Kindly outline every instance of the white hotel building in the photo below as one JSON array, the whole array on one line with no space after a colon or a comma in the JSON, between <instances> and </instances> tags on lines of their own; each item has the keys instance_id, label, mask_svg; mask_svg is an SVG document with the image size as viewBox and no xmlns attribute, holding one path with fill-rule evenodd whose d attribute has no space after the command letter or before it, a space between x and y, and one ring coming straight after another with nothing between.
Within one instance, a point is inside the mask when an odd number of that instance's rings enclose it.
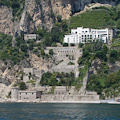
<instances>
[{"instance_id":1,"label":"white hotel building","mask_svg":"<svg viewBox=\"0 0 120 120\"><path fill-rule=\"evenodd\" d=\"M69 35L65 35L64 39L64 43L68 43L68 44L72 43L76 44L81 43L90 42L94 40L101 40L105 43L109 43L112 39L113 35L113 30L111 29L105 28L107 29L94 29L79 27L76 29L71 29L71 34Z\"/></svg>"}]
</instances>

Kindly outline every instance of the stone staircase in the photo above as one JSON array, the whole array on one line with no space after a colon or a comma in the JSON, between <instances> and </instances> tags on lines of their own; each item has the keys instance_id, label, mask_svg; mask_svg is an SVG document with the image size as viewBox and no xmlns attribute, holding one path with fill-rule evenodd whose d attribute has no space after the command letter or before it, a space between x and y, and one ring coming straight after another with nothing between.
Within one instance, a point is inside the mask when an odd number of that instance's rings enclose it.
<instances>
[{"instance_id":1,"label":"stone staircase","mask_svg":"<svg viewBox=\"0 0 120 120\"><path fill-rule=\"evenodd\" d=\"M81 88L80 89L79 94L81 95L85 95L86 93L86 88L88 77L88 72L85 77L83 79L83 83Z\"/></svg>"}]
</instances>

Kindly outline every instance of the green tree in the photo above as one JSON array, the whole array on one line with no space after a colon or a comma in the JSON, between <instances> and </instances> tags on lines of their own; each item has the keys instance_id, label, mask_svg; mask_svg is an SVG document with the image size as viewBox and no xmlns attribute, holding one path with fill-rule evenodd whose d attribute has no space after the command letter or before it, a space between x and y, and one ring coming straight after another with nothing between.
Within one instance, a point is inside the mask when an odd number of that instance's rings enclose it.
<instances>
[{"instance_id":1,"label":"green tree","mask_svg":"<svg viewBox=\"0 0 120 120\"><path fill-rule=\"evenodd\" d=\"M26 86L25 82L22 82L19 84L20 90L26 90Z\"/></svg>"},{"instance_id":2,"label":"green tree","mask_svg":"<svg viewBox=\"0 0 120 120\"><path fill-rule=\"evenodd\" d=\"M85 57L89 56L89 52L87 51L83 51L82 57L84 58Z\"/></svg>"},{"instance_id":3,"label":"green tree","mask_svg":"<svg viewBox=\"0 0 120 120\"><path fill-rule=\"evenodd\" d=\"M108 47L104 44L103 48L106 54L108 51Z\"/></svg>"},{"instance_id":4,"label":"green tree","mask_svg":"<svg viewBox=\"0 0 120 120\"><path fill-rule=\"evenodd\" d=\"M50 56L51 55L55 54L53 53L53 49L50 49L49 52Z\"/></svg>"},{"instance_id":5,"label":"green tree","mask_svg":"<svg viewBox=\"0 0 120 120\"><path fill-rule=\"evenodd\" d=\"M67 20L63 20L61 24L62 28L62 29L64 32L68 31L68 24Z\"/></svg>"},{"instance_id":6,"label":"green tree","mask_svg":"<svg viewBox=\"0 0 120 120\"><path fill-rule=\"evenodd\" d=\"M51 31L51 36L52 42L59 42L60 41L61 29L60 31L59 27L56 27L56 26L52 28Z\"/></svg>"},{"instance_id":7,"label":"green tree","mask_svg":"<svg viewBox=\"0 0 120 120\"><path fill-rule=\"evenodd\" d=\"M75 46L75 44L74 43L70 43L71 46Z\"/></svg>"},{"instance_id":8,"label":"green tree","mask_svg":"<svg viewBox=\"0 0 120 120\"><path fill-rule=\"evenodd\" d=\"M27 52L28 48L26 44L21 44L20 47L23 52Z\"/></svg>"},{"instance_id":9,"label":"green tree","mask_svg":"<svg viewBox=\"0 0 120 120\"><path fill-rule=\"evenodd\" d=\"M102 50L96 52L96 57L98 57L98 58L103 60L106 61L107 61L107 57L104 51Z\"/></svg>"},{"instance_id":10,"label":"green tree","mask_svg":"<svg viewBox=\"0 0 120 120\"><path fill-rule=\"evenodd\" d=\"M68 46L68 43L63 43L63 46L66 47Z\"/></svg>"},{"instance_id":11,"label":"green tree","mask_svg":"<svg viewBox=\"0 0 120 120\"><path fill-rule=\"evenodd\" d=\"M40 38L43 38L46 31L43 29L40 28L42 27L38 27L37 34L39 34Z\"/></svg>"},{"instance_id":12,"label":"green tree","mask_svg":"<svg viewBox=\"0 0 120 120\"><path fill-rule=\"evenodd\" d=\"M111 50L110 53L110 57L112 57L116 59L118 58L118 54L117 50Z\"/></svg>"},{"instance_id":13,"label":"green tree","mask_svg":"<svg viewBox=\"0 0 120 120\"><path fill-rule=\"evenodd\" d=\"M120 29L120 19L118 19L117 22L117 28Z\"/></svg>"},{"instance_id":14,"label":"green tree","mask_svg":"<svg viewBox=\"0 0 120 120\"><path fill-rule=\"evenodd\" d=\"M51 46L51 45L53 42L51 38L50 34L47 34L44 39L44 44L47 46Z\"/></svg>"},{"instance_id":15,"label":"green tree","mask_svg":"<svg viewBox=\"0 0 120 120\"><path fill-rule=\"evenodd\" d=\"M41 49L41 55L45 55L44 49Z\"/></svg>"},{"instance_id":16,"label":"green tree","mask_svg":"<svg viewBox=\"0 0 120 120\"><path fill-rule=\"evenodd\" d=\"M79 48L81 48L85 45L82 43L81 43L79 44Z\"/></svg>"},{"instance_id":17,"label":"green tree","mask_svg":"<svg viewBox=\"0 0 120 120\"><path fill-rule=\"evenodd\" d=\"M59 15L57 17L58 22L62 22L62 17L63 16Z\"/></svg>"}]
</instances>

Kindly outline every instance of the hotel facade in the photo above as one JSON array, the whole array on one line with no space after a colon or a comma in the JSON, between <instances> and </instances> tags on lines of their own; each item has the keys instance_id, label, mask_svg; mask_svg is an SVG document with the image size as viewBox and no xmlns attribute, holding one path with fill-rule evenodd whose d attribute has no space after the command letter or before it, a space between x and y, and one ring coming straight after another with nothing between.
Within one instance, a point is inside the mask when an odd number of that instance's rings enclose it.
<instances>
[{"instance_id":1,"label":"hotel facade","mask_svg":"<svg viewBox=\"0 0 120 120\"><path fill-rule=\"evenodd\" d=\"M112 40L113 36L113 30L111 29L105 28L107 29L95 29L87 28L79 27L76 29L71 29L71 34L69 35L65 35L64 39L64 43L68 43L68 44L72 43L76 44L83 43L87 42L87 43L97 40L102 40L104 44L105 43L108 43Z\"/></svg>"}]
</instances>

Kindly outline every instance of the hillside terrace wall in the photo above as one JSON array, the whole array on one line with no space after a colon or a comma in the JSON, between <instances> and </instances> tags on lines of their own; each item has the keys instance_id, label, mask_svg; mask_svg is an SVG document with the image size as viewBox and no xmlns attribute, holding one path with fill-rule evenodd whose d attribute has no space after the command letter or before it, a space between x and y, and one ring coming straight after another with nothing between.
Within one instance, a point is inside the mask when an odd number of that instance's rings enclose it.
<instances>
[{"instance_id":1,"label":"hillside terrace wall","mask_svg":"<svg viewBox=\"0 0 120 120\"><path fill-rule=\"evenodd\" d=\"M50 71L55 72L59 72L62 73L60 72L69 73L71 72L76 73L75 69L77 68L73 65L70 66L66 67L62 66L64 67L57 67L59 68L56 67L51 69Z\"/></svg>"},{"instance_id":2,"label":"hillside terrace wall","mask_svg":"<svg viewBox=\"0 0 120 120\"><path fill-rule=\"evenodd\" d=\"M63 56L63 57L67 55L74 55L72 56L78 55L76 54L82 55L82 48L79 48L75 46L76 47L47 47L45 51L47 53L49 53L49 50L52 49L54 53L55 56Z\"/></svg>"}]
</instances>

